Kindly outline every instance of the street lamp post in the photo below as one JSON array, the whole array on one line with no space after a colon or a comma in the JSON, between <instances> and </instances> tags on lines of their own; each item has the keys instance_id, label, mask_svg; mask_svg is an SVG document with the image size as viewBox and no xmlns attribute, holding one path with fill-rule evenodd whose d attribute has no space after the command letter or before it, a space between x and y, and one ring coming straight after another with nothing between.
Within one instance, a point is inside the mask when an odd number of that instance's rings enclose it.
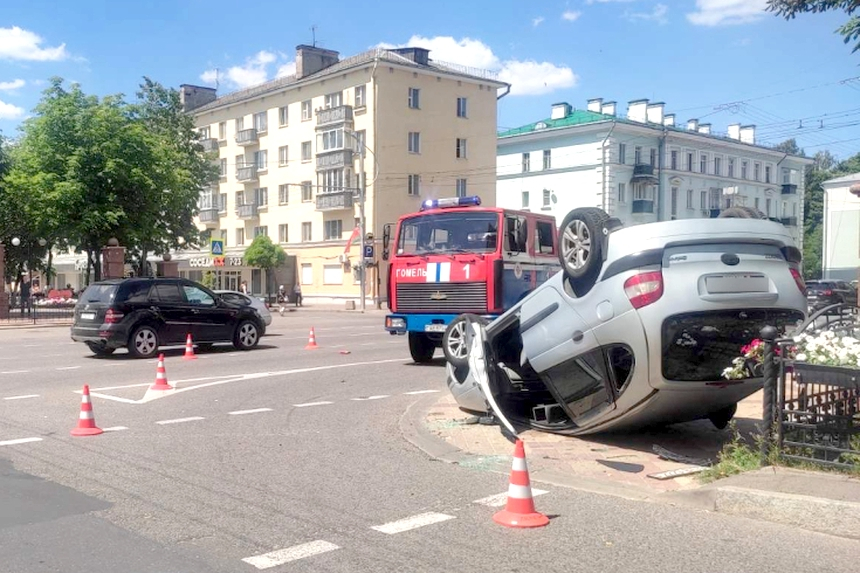
<instances>
[{"instance_id":1,"label":"street lamp post","mask_svg":"<svg viewBox=\"0 0 860 573\"><path fill-rule=\"evenodd\" d=\"M25 250L28 275L28 283L32 289L32 242L28 242ZM11 244L16 248L20 246L22 242L19 237L12 237ZM39 246L42 247L46 246L47 242L44 238L40 238L38 241ZM22 295L21 300L21 312L23 315L24 309L24 301ZM28 309L29 307L29 301L27 301Z\"/></svg>"}]
</instances>

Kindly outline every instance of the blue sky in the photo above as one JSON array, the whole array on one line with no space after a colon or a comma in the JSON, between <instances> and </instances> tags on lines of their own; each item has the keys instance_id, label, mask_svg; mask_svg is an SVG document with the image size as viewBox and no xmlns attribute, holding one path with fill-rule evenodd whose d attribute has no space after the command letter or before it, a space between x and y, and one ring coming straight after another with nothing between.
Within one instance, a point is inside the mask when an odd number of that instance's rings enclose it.
<instances>
[{"instance_id":1,"label":"blue sky","mask_svg":"<svg viewBox=\"0 0 860 573\"><path fill-rule=\"evenodd\" d=\"M415 43L431 49L431 58L497 71L514 88L500 103L499 126L514 127L547 117L551 103L564 100L581 109L592 96L618 101L622 114L628 101L643 98L666 102L666 113L676 113L678 122L693 118L711 122L718 133L734 122L757 123L759 140L773 144L794 135L810 154L825 148L843 158L860 151L860 53L853 54L834 31L846 18L844 13L805 16L788 22L762 10L767 0L586 0L518 2L503 0L434 0L423 3L376 0L369 11L362 2L334 0L302 6L281 0L260 0L247 4L215 0L154 0L132 3L107 0L5 2L0 18L0 131L14 137L17 127L37 102L47 79L55 75L81 83L85 91L102 95L119 92L132 95L144 74L168 85L212 82L218 69L221 93L291 72L296 44L310 43L314 25L318 44L349 56L382 43L396 45Z\"/></svg>"}]
</instances>

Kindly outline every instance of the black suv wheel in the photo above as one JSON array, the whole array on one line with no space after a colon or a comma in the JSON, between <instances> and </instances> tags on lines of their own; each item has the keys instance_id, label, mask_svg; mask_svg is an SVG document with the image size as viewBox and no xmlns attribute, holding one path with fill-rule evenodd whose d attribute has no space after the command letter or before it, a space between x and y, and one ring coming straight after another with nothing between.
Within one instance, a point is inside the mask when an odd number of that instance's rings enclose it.
<instances>
[{"instance_id":1,"label":"black suv wheel","mask_svg":"<svg viewBox=\"0 0 860 573\"><path fill-rule=\"evenodd\" d=\"M128 342L128 349L131 354L138 358L149 358L155 356L159 349L158 333L154 327L147 325L142 325L137 327L133 330Z\"/></svg>"},{"instance_id":2,"label":"black suv wheel","mask_svg":"<svg viewBox=\"0 0 860 573\"><path fill-rule=\"evenodd\" d=\"M256 323L250 320L243 320L238 325L235 331L233 345L240 350L248 350L255 347L259 343L260 333L260 329Z\"/></svg>"}]
</instances>

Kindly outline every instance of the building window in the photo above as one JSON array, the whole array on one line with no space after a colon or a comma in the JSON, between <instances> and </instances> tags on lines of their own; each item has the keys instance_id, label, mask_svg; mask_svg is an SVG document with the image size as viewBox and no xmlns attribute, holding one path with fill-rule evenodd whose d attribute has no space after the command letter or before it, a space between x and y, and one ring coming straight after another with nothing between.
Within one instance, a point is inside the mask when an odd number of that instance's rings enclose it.
<instances>
[{"instance_id":1,"label":"building window","mask_svg":"<svg viewBox=\"0 0 860 573\"><path fill-rule=\"evenodd\" d=\"M633 184L633 200L653 200L652 195L652 187L647 185Z\"/></svg>"},{"instance_id":2,"label":"building window","mask_svg":"<svg viewBox=\"0 0 860 573\"><path fill-rule=\"evenodd\" d=\"M767 197L765 202L766 208L765 212L768 218L770 218L772 214L772 199Z\"/></svg>"},{"instance_id":3,"label":"building window","mask_svg":"<svg viewBox=\"0 0 860 573\"><path fill-rule=\"evenodd\" d=\"M203 127L199 128L198 133L200 141L201 140L210 138L210 126L205 126L207 127Z\"/></svg>"},{"instance_id":4,"label":"building window","mask_svg":"<svg viewBox=\"0 0 860 573\"><path fill-rule=\"evenodd\" d=\"M238 132L244 130L244 116L242 117L236 118L235 123L236 131Z\"/></svg>"},{"instance_id":5,"label":"building window","mask_svg":"<svg viewBox=\"0 0 860 573\"><path fill-rule=\"evenodd\" d=\"M548 150L543 150L543 170L547 170L551 169L551 150L547 149Z\"/></svg>"},{"instance_id":6,"label":"building window","mask_svg":"<svg viewBox=\"0 0 860 573\"><path fill-rule=\"evenodd\" d=\"M225 158L221 158L220 161L219 169L219 173L222 178L227 176L227 159Z\"/></svg>"},{"instance_id":7,"label":"building window","mask_svg":"<svg viewBox=\"0 0 860 573\"><path fill-rule=\"evenodd\" d=\"M783 184L790 184L791 182L790 170L788 168L784 168L782 169L783 179Z\"/></svg>"},{"instance_id":8,"label":"building window","mask_svg":"<svg viewBox=\"0 0 860 573\"><path fill-rule=\"evenodd\" d=\"M279 108L279 126L284 127L288 126L289 122L289 117L288 106L283 106Z\"/></svg>"},{"instance_id":9,"label":"building window","mask_svg":"<svg viewBox=\"0 0 860 573\"><path fill-rule=\"evenodd\" d=\"M313 271L312 264L308 263L303 263L301 266L301 284L306 285L313 285Z\"/></svg>"},{"instance_id":10,"label":"building window","mask_svg":"<svg viewBox=\"0 0 860 573\"><path fill-rule=\"evenodd\" d=\"M330 193L342 191L344 187L344 169L338 169L336 170L329 170L323 171L321 175L322 183L322 193Z\"/></svg>"},{"instance_id":11,"label":"building window","mask_svg":"<svg viewBox=\"0 0 860 573\"><path fill-rule=\"evenodd\" d=\"M765 183L770 183L771 181L771 166L767 165L769 166L765 166Z\"/></svg>"},{"instance_id":12,"label":"building window","mask_svg":"<svg viewBox=\"0 0 860 573\"><path fill-rule=\"evenodd\" d=\"M302 242L308 242L312 240L312 222L302 222Z\"/></svg>"},{"instance_id":13,"label":"building window","mask_svg":"<svg viewBox=\"0 0 860 573\"><path fill-rule=\"evenodd\" d=\"M320 136L321 140L321 146L323 151L330 151L339 150L344 148L344 133L343 129L336 129L323 132ZM318 149L320 148L319 141L318 142Z\"/></svg>"},{"instance_id":14,"label":"building window","mask_svg":"<svg viewBox=\"0 0 860 573\"><path fill-rule=\"evenodd\" d=\"M308 162L312 160L312 152L311 141L306 141L301 143L301 160L304 162Z\"/></svg>"},{"instance_id":15,"label":"building window","mask_svg":"<svg viewBox=\"0 0 860 573\"><path fill-rule=\"evenodd\" d=\"M522 154L522 172L526 173L530 171L530 153L527 152Z\"/></svg>"},{"instance_id":16,"label":"building window","mask_svg":"<svg viewBox=\"0 0 860 573\"><path fill-rule=\"evenodd\" d=\"M748 162L744 159L741 163L741 179L742 179L746 180L748 176Z\"/></svg>"},{"instance_id":17,"label":"building window","mask_svg":"<svg viewBox=\"0 0 860 573\"><path fill-rule=\"evenodd\" d=\"M687 160L686 169L688 172L692 172L693 170L694 155L692 152L688 152L687 155Z\"/></svg>"},{"instance_id":18,"label":"building window","mask_svg":"<svg viewBox=\"0 0 860 573\"><path fill-rule=\"evenodd\" d=\"M239 169L245 167L245 160L244 155L237 155L235 156L235 160L236 168Z\"/></svg>"},{"instance_id":19,"label":"building window","mask_svg":"<svg viewBox=\"0 0 860 573\"><path fill-rule=\"evenodd\" d=\"M288 230L288 224L279 224L279 243L288 243L288 237L289 239Z\"/></svg>"},{"instance_id":20,"label":"building window","mask_svg":"<svg viewBox=\"0 0 860 573\"><path fill-rule=\"evenodd\" d=\"M622 143L619 143L618 150L619 157L618 158L618 163L621 164L625 164L626 162L626 144Z\"/></svg>"},{"instance_id":21,"label":"building window","mask_svg":"<svg viewBox=\"0 0 860 573\"><path fill-rule=\"evenodd\" d=\"M221 193L219 196L219 205L218 205L220 214L221 213L226 213L227 209L227 193Z\"/></svg>"},{"instance_id":22,"label":"building window","mask_svg":"<svg viewBox=\"0 0 860 573\"><path fill-rule=\"evenodd\" d=\"M542 190L542 208L546 209L550 208L551 204L551 191L547 189Z\"/></svg>"},{"instance_id":23,"label":"building window","mask_svg":"<svg viewBox=\"0 0 860 573\"><path fill-rule=\"evenodd\" d=\"M308 121L312 119L312 100L306 100L301 103L301 111L302 121Z\"/></svg>"},{"instance_id":24,"label":"building window","mask_svg":"<svg viewBox=\"0 0 860 573\"><path fill-rule=\"evenodd\" d=\"M626 203L626 183L619 183L617 189L617 201L622 204Z\"/></svg>"},{"instance_id":25,"label":"building window","mask_svg":"<svg viewBox=\"0 0 860 573\"><path fill-rule=\"evenodd\" d=\"M235 204L237 208L240 206L245 204L245 192L243 191L237 191L235 194Z\"/></svg>"},{"instance_id":26,"label":"building window","mask_svg":"<svg viewBox=\"0 0 860 573\"><path fill-rule=\"evenodd\" d=\"M466 139L462 138L457 138L456 141L455 156L459 159L467 159L467 143Z\"/></svg>"},{"instance_id":27,"label":"building window","mask_svg":"<svg viewBox=\"0 0 860 573\"><path fill-rule=\"evenodd\" d=\"M278 188L279 205L285 205L289 204L289 184L280 184Z\"/></svg>"},{"instance_id":28,"label":"building window","mask_svg":"<svg viewBox=\"0 0 860 573\"><path fill-rule=\"evenodd\" d=\"M757 196L754 200L754 206L756 210L759 210L760 208L760 198L758 197Z\"/></svg>"},{"instance_id":29,"label":"building window","mask_svg":"<svg viewBox=\"0 0 860 573\"><path fill-rule=\"evenodd\" d=\"M341 239L342 231L342 220L331 220L327 221L324 221L324 240L337 240Z\"/></svg>"},{"instance_id":30,"label":"building window","mask_svg":"<svg viewBox=\"0 0 860 573\"><path fill-rule=\"evenodd\" d=\"M408 195L413 196L418 196L420 193L420 176L417 174L409 174L408 177Z\"/></svg>"},{"instance_id":31,"label":"building window","mask_svg":"<svg viewBox=\"0 0 860 573\"><path fill-rule=\"evenodd\" d=\"M734 158L728 158L728 161L727 166L728 172L727 174L729 178L734 178L735 176L735 162Z\"/></svg>"},{"instance_id":32,"label":"building window","mask_svg":"<svg viewBox=\"0 0 860 573\"><path fill-rule=\"evenodd\" d=\"M354 88L354 104L356 108L364 107L366 104L366 85L359 85Z\"/></svg>"},{"instance_id":33,"label":"building window","mask_svg":"<svg viewBox=\"0 0 860 573\"><path fill-rule=\"evenodd\" d=\"M223 141L226 140L227 123L225 122L221 122L218 124L218 128L219 140Z\"/></svg>"},{"instance_id":34,"label":"building window","mask_svg":"<svg viewBox=\"0 0 860 573\"><path fill-rule=\"evenodd\" d=\"M707 191L701 191L700 196L700 208L704 210L708 210L708 195Z\"/></svg>"},{"instance_id":35,"label":"building window","mask_svg":"<svg viewBox=\"0 0 860 573\"><path fill-rule=\"evenodd\" d=\"M268 234L268 227L266 226L258 226L254 227L254 236L255 238L262 235L263 236L267 236Z\"/></svg>"},{"instance_id":36,"label":"building window","mask_svg":"<svg viewBox=\"0 0 860 573\"><path fill-rule=\"evenodd\" d=\"M420 89L410 87L408 90L408 107L412 109L420 109Z\"/></svg>"},{"instance_id":37,"label":"building window","mask_svg":"<svg viewBox=\"0 0 860 573\"><path fill-rule=\"evenodd\" d=\"M701 152L700 157L700 173L706 174L707 172L707 166L708 158L707 154Z\"/></svg>"},{"instance_id":38,"label":"building window","mask_svg":"<svg viewBox=\"0 0 860 573\"><path fill-rule=\"evenodd\" d=\"M464 177L456 180L456 197L465 197L467 190L467 181Z\"/></svg>"},{"instance_id":39,"label":"building window","mask_svg":"<svg viewBox=\"0 0 860 573\"><path fill-rule=\"evenodd\" d=\"M693 204L694 200L694 192L692 189L688 189L687 191L686 206L687 209L692 209L694 208Z\"/></svg>"},{"instance_id":40,"label":"building window","mask_svg":"<svg viewBox=\"0 0 860 573\"><path fill-rule=\"evenodd\" d=\"M641 146L635 146L634 149L634 164L637 165L641 164L641 156L642 150Z\"/></svg>"},{"instance_id":41,"label":"building window","mask_svg":"<svg viewBox=\"0 0 860 573\"><path fill-rule=\"evenodd\" d=\"M278 150L278 162L279 166L283 167L288 165L288 146L280 146Z\"/></svg>"},{"instance_id":42,"label":"building window","mask_svg":"<svg viewBox=\"0 0 860 573\"><path fill-rule=\"evenodd\" d=\"M673 149L670 153L670 169L675 170L679 169L678 168L678 151Z\"/></svg>"},{"instance_id":43,"label":"building window","mask_svg":"<svg viewBox=\"0 0 860 573\"><path fill-rule=\"evenodd\" d=\"M754 163L754 180L756 181L760 181L760 175L761 167L760 163Z\"/></svg>"},{"instance_id":44,"label":"building window","mask_svg":"<svg viewBox=\"0 0 860 573\"><path fill-rule=\"evenodd\" d=\"M254 163L258 171L267 169L267 150L261 150L254 153Z\"/></svg>"},{"instance_id":45,"label":"building window","mask_svg":"<svg viewBox=\"0 0 860 573\"><path fill-rule=\"evenodd\" d=\"M355 146L355 151L360 154L366 154L366 130L358 130L353 133L353 135Z\"/></svg>"},{"instance_id":46,"label":"building window","mask_svg":"<svg viewBox=\"0 0 860 573\"><path fill-rule=\"evenodd\" d=\"M656 149L652 148L650 150L650 165L655 166L656 166L657 162L656 155Z\"/></svg>"},{"instance_id":47,"label":"building window","mask_svg":"<svg viewBox=\"0 0 860 573\"><path fill-rule=\"evenodd\" d=\"M457 97L457 117L463 118L467 117L467 97Z\"/></svg>"},{"instance_id":48,"label":"building window","mask_svg":"<svg viewBox=\"0 0 860 573\"><path fill-rule=\"evenodd\" d=\"M254 128L258 133L262 133L267 131L267 127L268 123L267 118L267 111L263 111L253 115Z\"/></svg>"},{"instance_id":49,"label":"building window","mask_svg":"<svg viewBox=\"0 0 860 573\"><path fill-rule=\"evenodd\" d=\"M420 153L420 132L408 132L408 152L413 153Z\"/></svg>"},{"instance_id":50,"label":"building window","mask_svg":"<svg viewBox=\"0 0 860 573\"><path fill-rule=\"evenodd\" d=\"M678 203L678 199L679 191L678 187L671 187L670 211L670 215L672 219L677 219Z\"/></svg>"},{"instance_id":51,"label":"building window","mask_svg":"<svg viewBox=\"0 0 860 573\"><path fill-rule=\"evenodd\" d=\"M341 106L343 101L343 95L342 91L325 95L324 100L324 105L325 109L329 109Z\"/></svg>"},{"instance_id":52,"label":"building window","mask_svg":"<svg viewBox=\"0 0 860 573\"><path fill-rule=\"evenodd\" d=\"M522 209L528 209L529 207L530 194L529 191L522 191L521 194L521 199Z\"/></svg>"},{"instance_id":53,"label":"building window","mask_svg":"<svg viewBox=\"0 0 860 573\"><path fill-rule=\"evenodd\" d=\"M237 228L235 233L236 237L236 244L237 246L244 245L245 241L245 232L244 228Z\"/></svg>"},{"instance_id":54,"label":"building window","mask_svg":"<svg viewBox=\"0 0 860 573\"><path fill-rule=\"evenodd\" d=\"M227 240L228 230L226 229L221 229L220 232L220 238L224 243L225 248L227 245Z\"/></svg>"},{"instance_id":55,"label":"building window","mask_svg":"<svg viewBox=\"0 0 860 573\"><path fill-rule=\"evenodd\" d=\"M302 202L311 202L313 199L313 190L311 181L305 181L301 183L302 197Z\"/></svg>"},{"instance_id":56,"label":"building window","mask_svg":"<svg viewBox=\"0 0 860 573\"><path fill-rule=\"evenodd\" d=\"M721 174L721 158L719 157L714 157L714 175L720 176Z\"/></svg>"},{"instance_id":57,"label":"building window","mask_svg":"<svg viewBox=\"0 0 860 573\"><path fill-rule=\"evenodd\" d=\"M330 285L343 285L343 265L337 264L335 265L323 265L323 284Z\"/></svg>"},{"instance_id":58,"label":"building window","mask_svg":"<svg viewBox=\"0 0 860 573\"><path fill-rule=\"evenodd\" d=\"M255 202L258 207L263 207L268 205L268 191L267 187L263 187L254 189Z\"/></svg>"}]
</instances>

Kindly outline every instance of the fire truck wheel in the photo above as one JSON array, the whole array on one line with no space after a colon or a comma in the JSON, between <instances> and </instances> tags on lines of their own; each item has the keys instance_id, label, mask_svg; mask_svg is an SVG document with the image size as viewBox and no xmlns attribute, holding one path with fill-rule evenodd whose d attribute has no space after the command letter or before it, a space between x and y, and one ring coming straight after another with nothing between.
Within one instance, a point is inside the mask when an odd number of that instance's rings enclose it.
<instances>
[{"instance_id":1,"label":"fire truck wheel","mask_svg":"<svg viewBox=\"0 0 860 573\"><path fill-rule=\"evenodd\" d=\"M477 323L484 326L489 322L480 315L466 313L458 316L449 324L444 334L442 346L446 360L456 368L468 367L468 357L472 342L472 333L469 327L469 323Z\"/></svg>"},{"instance_id":2,"label":"fire truck wheel","mask_svg":"<svg viewBox=\"0 0 860 573\"><path fill-rule=\"evenodd\" d=\"M419 333L409 332L408 337L409 349L414 362L419 363L427 363L431 361L435 352L436 342L427 335Z\"/></svg>"},{"instance_id":3,"label":"fire truck wheel","mask_svg":"<svg viewBox=\"0 0 860 573\"><path fill-rule=\"evenodd\" d=\"M559 232L559 259L566 276L574 282L581 279L595 279L602 264L602 253L604 245L604 235L608 233L605 224L610 218L606 212L598 208L577 208L568 213L564 219Z\"/></svg>"}]
</instances>

